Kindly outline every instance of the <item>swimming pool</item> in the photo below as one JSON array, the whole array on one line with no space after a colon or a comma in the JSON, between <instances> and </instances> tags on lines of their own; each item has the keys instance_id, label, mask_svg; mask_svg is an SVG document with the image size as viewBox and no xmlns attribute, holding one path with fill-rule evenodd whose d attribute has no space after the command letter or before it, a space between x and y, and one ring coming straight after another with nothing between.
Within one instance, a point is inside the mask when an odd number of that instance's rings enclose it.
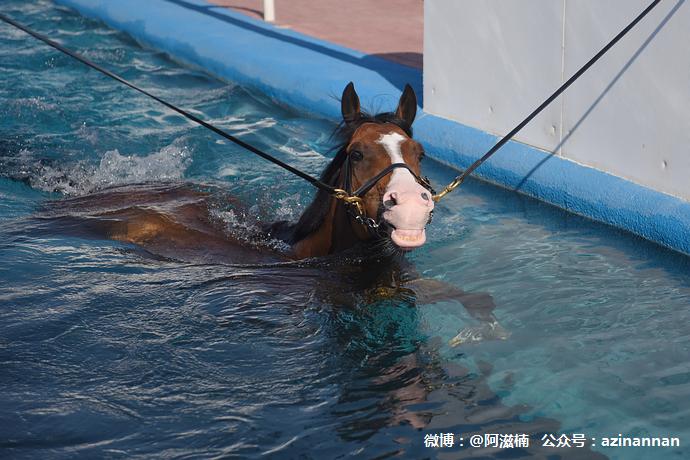
<instances>
[{"instance_id":1,"label":"swimming pool","mask_svg":"<svg viewBox=\"0 0 690 460\"><path fill-rule=\"evenodd\" d=\"M128 244L69 235L34 217L49 200L142 181L190 181L219 186L250 205L250 217L219 210L231 230L241 232L257 216L264 219L295 218L312 192L304 182L267 164L12 29L0 26L0 261L0 422L2 455L21 458L171 456L188 457L241 456L377 457L401 451L406 457L497 455L501 452L460 448L425 449L425 433L529 433L535 457L545 452L537 447L542 433L584 433L588 436L678 436L681 449L593 448L611 458L685 458L690 452L684 445L690 437L690 337L690 266L688 258L624 233L481 182L472 182L440 204L428 233L429 244L409 257L421 273L473 292L489 292L497 303L496 315L511 333L509 340L450 347L447 342L472 320L459 303L445 302L414 306L401 301L346 306L317 294L320 285L333 282L320 265L234 266L177 262L152 256ZM49 2L4 1L2 10L145 87L314 174L327 163L334 123L290 109L257 93L178 64L161 53L138 46L130 38ZM424 171L437 184L447 183L456 173L428 160ZM588 458L590 449L550 449L551 455Z\"/></svg>"}]
</instances>

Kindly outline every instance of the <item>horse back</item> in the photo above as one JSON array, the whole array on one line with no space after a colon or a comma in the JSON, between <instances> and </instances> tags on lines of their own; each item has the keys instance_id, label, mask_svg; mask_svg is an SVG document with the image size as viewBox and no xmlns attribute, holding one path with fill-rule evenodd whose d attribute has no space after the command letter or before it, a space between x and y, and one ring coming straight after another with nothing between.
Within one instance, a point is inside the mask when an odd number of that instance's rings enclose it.
<instances>
[{"instance_id":1,"label":"horse back","mask_svg":"<svg viewBox=\"0 0 690 460\"><path fill-rule=\"evenodd\" d=\"M190 184L140 184L115 187L80 197L51 201L40 216L41 220L56 230L91 238L104 238L134 244L157 256L179 260L197 262L258 263L277 258L275 254L257 247L247 247L247 240L224 230L222 221L212 215L211 192ZM236 211L236 215L242 215L243 205L231 196L223 195L223 205Z\"/></svg>"}]
</instances>

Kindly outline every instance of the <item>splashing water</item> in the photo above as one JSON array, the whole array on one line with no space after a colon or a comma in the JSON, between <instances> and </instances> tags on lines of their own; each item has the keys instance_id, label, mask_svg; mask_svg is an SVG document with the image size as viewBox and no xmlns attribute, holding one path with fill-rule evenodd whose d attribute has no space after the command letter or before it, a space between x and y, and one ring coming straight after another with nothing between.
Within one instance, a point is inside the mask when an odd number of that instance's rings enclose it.
<instances>
[{"instance_id":1,"label":"splashing water","mask_svg":"<svg viewBox=\"0 0 690 460\"><path fill-rule=\"evenodd\" d=\"M105 151L97 166L81 162L72 165L46 164L40 161L31 160L32 154L27 150L20 151L19 159L21 164L20 171L12 177L19 179L26 179L32 187L48 192L57 192L70 196L82 195L113 186L154 181L161 182L183 179L185 171L191 162L191 156L188 148L171 145L158 152L146 156L122 155L116 150Z\"/></svg>"}]
</instances>

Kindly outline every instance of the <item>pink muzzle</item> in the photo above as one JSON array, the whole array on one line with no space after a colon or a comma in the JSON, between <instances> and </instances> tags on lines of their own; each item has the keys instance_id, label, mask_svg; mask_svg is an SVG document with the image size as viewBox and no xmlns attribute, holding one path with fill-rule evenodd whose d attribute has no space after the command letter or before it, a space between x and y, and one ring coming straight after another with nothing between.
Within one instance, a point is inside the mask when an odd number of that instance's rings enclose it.
<instances>
[{"instance_id":1,"label":"pink muzzle","mask_svg":"<svg viewBox=\"0 0 690 460\"><path fill-rule=\"evenodd\" d=\"M411 250L422 246L426 240L425 228L430 218L434 205L431 192L417 183L406 180L396 180L394 176L383 197L383 202L386 209L382 216L394 229L391 234L392 241L403 250Z\"/></svg>"}]
</instances>

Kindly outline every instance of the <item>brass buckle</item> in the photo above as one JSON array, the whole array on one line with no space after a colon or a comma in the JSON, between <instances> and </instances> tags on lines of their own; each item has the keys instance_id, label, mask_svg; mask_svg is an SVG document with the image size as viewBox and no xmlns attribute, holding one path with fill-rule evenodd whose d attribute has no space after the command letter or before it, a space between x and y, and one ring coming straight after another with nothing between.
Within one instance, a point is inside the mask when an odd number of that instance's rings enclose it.
<instances>
[{"instance_id":1,"label":"brass buckle","mask_svg":"<svg viewBox=\"0 0 690 460\"><path fill-rule=\"evenodd\" d=\"M335 189L333 196L337 199L342 201L348 205L353 206L356 210L359 216L364 216L364 212L363 201L360 197L354 196L350 196L345 190L339 189Z\"/></svg>"},{"instance_id":2,"label":"brass buckle","mask_svg":"<svg viewBox=\"0 0 690 460\"><path fill-rule=\"evenodd\" d=\"M454 180L439 193L435 195L433 195L432 199L436 202L440 201L445 195L451 192L459 186L464 181L464 177L460 178L457 178Z\"/></svg>"}]
</instances>

